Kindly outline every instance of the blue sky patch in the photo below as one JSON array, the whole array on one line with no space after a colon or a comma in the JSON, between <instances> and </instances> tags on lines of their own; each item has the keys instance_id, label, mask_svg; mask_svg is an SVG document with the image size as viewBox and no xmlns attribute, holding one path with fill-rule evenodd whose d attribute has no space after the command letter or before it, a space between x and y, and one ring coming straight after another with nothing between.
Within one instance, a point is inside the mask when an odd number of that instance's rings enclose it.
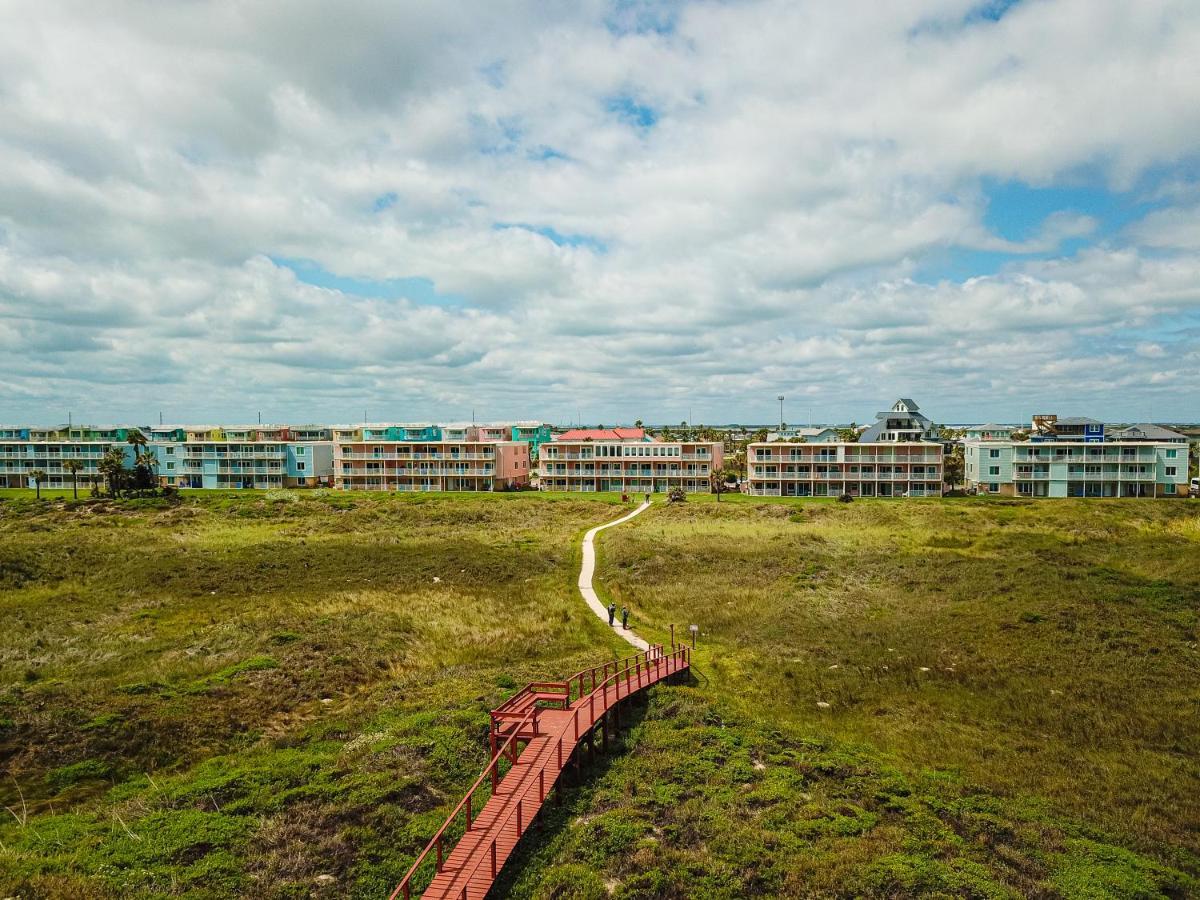
<instances>
[{"instance_id":1,"label":"blue sky patch","mask_svg":"<svg viewBox=\"0 0 1200 900\"><path fill-rule=\"evenodd\" d=\"M598 239L589 235L573 234L563 234L548 226L536 226L524 223L497 223L493 226L496 230L517 229L533 232L547 238L559 246L584 247L599 253L607 252L607 245Z\"/></svg>"},{"instance_id":2,"label":"blue sky patch","mask_svg":"<svg viewBox=\"0 0 1200 900\"><path fill-rule=\"evenodd\" d=\"M1095 184L1042 187L1032 187L1020 181L985 182L983 187L988 201L983 223L996 235L1012 241L1024 241L1036 237L1048 217L1059 212L1072 212L1091 216L1098 222L1096 238L1110 236L1162 204L1145 200L1141 191L1115 193Z\"/></svg>"},{"instance_id":3,"label":"blue sky patch","mask_svg":"<svg viewBox=\"0 0 1200 900\"><path fill-rule=\"evenodd\" d=\"M406 299L418 304L448 307L466 305L466 299L460 296L438 292L432 280L422 277L413 277L379 280L363 279L332 273L313 260L270 256L271 261L278 266L290 269L302 283L360 297L385 300Z\"/></svg>"},{"instance_id":4,"label":"blue sky patch","mask_svg":"<svg viewBox=\"0 0 1200 900\"><path fill-rule=\"evenodd\" d=\"M377 197L373 202L372 207L375 212L380 212L392 207L398 202L398 195L394 192L387 192Z\"/></svg>"},{"instance_id":5,"label":"blue sky patch","mask_svg":"<svg viewBox=\"0 0 1200 900\"><path fill-rule=\"evenodd\" d=\"M658 114L652 107L638 102L631 96L627 94L622 94L608 99L606 109L610 112L615 114L624 121L640 129L650 129L658 122Z\"/></svg>"},{"instance_id":6,"label":"blue sky patch","mask_svg":"<svg viewBox=\"0 0 1200 900\"><path fill-rule=\"evenodd\" d=\"M1020 2L1020 0L986 0L968 13L967 21L977 20L998 21L1008 12Z\"/></svg>"},{"instance_id":7,"label":"blue sky patch","mask_svg":"<svg viewBox=\"0 0 1200 900\"><path fill-rule=\"evenodd\" d=\"M542 145L532 149L527 154L528 158L539 161L546 161L557 160L570 161L571 157L565 153L554 148Z\"/></svg>"}]
</instances>

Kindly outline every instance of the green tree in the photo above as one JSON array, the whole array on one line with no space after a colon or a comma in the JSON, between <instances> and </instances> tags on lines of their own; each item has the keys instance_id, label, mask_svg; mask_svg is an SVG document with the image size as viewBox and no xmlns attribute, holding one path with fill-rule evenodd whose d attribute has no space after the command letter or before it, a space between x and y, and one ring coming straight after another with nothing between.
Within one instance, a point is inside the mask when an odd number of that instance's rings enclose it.
<instances>
[{"instance_id":1,"label":"green tree","mask_svg":"<svg viewBox=\"0 0 1200 900\"><path fill-rule=\"evenodd\" d=\"M962 445L956 444L949 454L944 456L944 482L953 488L963 482L965 470L964 452Z\"/></svg>"},{"instance_id":2,"label":"green tree","mask_svg":"<svg viewBox=\"0 0 1200 900\"><path fill-rule=\"evenodd\" d=\"M40 500L40 491L47 474L43 469L35 469L30 472L29 475L35 482L36 499Z\"/></svg>"},{"instance_id":3,"label":"green tree","mask_svg":"<svg viewBox=\"0 0 1200 900\"><path fill-rule=\"evenodd\" d=\"M101 459L98 465L101 474L107 483L111 497L118 497L126 479L125 458L124 451L117 447L110 447Z\"/></svg>"},{"instance_id":4,"label":"green tree","mask_svg":"<svg viewBox=\"0 0 1200 900\"><path fill-rule=\"evenodd\" d=\"M72 476L73 499L78 499L78 475L83 467L82 462L73 459L64 461L62 468Z\"/></svg>"},{"instance_id":5,"label":"green tree","mask_svg":"<svg viewBox=\"0 0 1200 900\"><path fill-rule=\"evenodd\" d=\"M155 469L158 461L155 453L148 448L137 454L135 462L135 486L139 489L144 490L153 489L156 485Z\"/></svg>"},{"instance_id":6,"label":"green tree","mask_svg":"<svg viewBox=\"0 0 1200 900\"><path fill-rule=\"evenodd\" d=\"M142 432L138 429L130 429L126 439L126 443L135 448L135 456L144 451L148 444L148 441Z\"/></svg>"},{"instance_id":7,"label":"green tree","mask_svg":"<svg viewBox=\"0 0 1200 900\"><path fill-rule=\"evenodd\" d=\"M852 422L849 427L835 429L838 437L839 441L851 443L857 443L860 437L860 433L855 423Z\"/></svg>"},{"instance_id":8,"label":"green tree","mask_svg":"<svg viewBox=\"0 0 1200 900\"><path fill-rule=\"evenodd\" d=\"M721 495L729 490L727 482L728 474L724 468L715 468L710 475L710 486L711 490L716 496L717 501L719 504Z\"/></svg>"}]
</instances>

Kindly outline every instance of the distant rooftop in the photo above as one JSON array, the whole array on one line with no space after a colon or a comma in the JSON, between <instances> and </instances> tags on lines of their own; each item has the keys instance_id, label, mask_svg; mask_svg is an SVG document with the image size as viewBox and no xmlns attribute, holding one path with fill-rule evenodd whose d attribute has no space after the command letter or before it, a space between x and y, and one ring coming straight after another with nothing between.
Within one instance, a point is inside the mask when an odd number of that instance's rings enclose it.
<instances>
[{"instance_id":1,"label":"distant rooftop","mask_svg":"<svg viewBox=\"0 0 1200 900\"><path fill-rule=\"evenodd\" d=\"M1149 423L1139 423L1122 428L1114 429L1111 433L1112 438L1116 440L1152 440L1175 441L1187 441L1186 435Z\"/></svg>"},{"instance_id":2,"label":"distant rooftop","mask_svg":"<svg viewBox=\"0 0 1200 900\"><path fill-rule=\"evenodd\" d=\"M645 440L645 428L631 428L617 427L604 429L573 429L559 435L555 435L553 440L564 441L597 440L615 440L638 441Z\"/></svg>"}]
</instances>

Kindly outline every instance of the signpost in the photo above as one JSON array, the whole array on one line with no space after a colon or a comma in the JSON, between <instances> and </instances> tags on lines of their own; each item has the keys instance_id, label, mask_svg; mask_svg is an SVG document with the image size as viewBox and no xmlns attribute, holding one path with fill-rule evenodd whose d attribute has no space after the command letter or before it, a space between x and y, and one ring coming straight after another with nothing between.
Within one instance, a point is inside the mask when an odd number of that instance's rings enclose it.
<instances>
[{"instance_id":1,"label":"signpost","mask_svg":"<svg viewBox=\"0 0 1200 900\"><path fill-rule=\"evenodd\" d=\"M699 627L695 624L689 625L689 630L691 634L692 642L692 648L695 649L696 645L697 635L699 631Z\"/></svg>"}]
</instances>

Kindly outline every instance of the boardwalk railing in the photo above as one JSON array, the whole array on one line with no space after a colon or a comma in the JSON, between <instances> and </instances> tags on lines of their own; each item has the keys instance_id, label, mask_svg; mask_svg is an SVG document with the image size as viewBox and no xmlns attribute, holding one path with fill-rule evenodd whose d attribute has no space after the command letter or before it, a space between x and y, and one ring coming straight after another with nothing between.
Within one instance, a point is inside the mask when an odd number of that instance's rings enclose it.
<instances>
[{"instance_id":1,"label":"boardwalk railing","mask_svg":"<svg viewBox=\"0 0 1200 900\"><path fill-rule=\"evenodd\" d=\"M447 834L461 813L465 813L465 830L470 832L474 814L474 797L489 776L493 794L499 779L498 767L501 759L510 754L510 762L516 759L516 743L520 733L517 727L504 743L494 751L490 761L465 795L413 863L402 881L388 898L392 900L402 895L407 900L411 897L411 882L418 869L432 853L436 853L436 871L441 872L445 856L444 845ZM536 706L527 712L524 721L536 722Z\"/></svg>"},{"instance_id":2,"label":"boardwalk railing","mask_svg":"<svg viewBox=\"0 0 1200 900\"><path fill-rule=\"evenodd\" d=\"M555 765L548 785L545 767L537 769L536 800L528 796L534 790L534 781L514 789L514 795L507 798L508 808L491 828L493 835L499 834L514 821L517 839L527 828L534 815L526 815L531 806L535 815L583 735L587 735L614 704L672 673L690 666L690 649L683 645L667 653L661 645L653 645L644 652L582 670L561 682L532 682L492 711L490 737L492 753L489 763L420 854L389 898L411 900L412 882L422 865L432 858L436 859L436 873L442 873L447 841L460 816L464 817L466 834L472 830L476 795L488 781L494 798L500 778L499 765L506 755L511 766L517 763L520 742L539 737L539 715L541 709L554 708L571 712L570 722L560 732L552 753ZM461 898L467 898L467 884L483 864L488 863L493 881L503 863L499 861L497 840L494 835L485 854L476 859L463 883Z\"/></svg>"}]
</instances>

